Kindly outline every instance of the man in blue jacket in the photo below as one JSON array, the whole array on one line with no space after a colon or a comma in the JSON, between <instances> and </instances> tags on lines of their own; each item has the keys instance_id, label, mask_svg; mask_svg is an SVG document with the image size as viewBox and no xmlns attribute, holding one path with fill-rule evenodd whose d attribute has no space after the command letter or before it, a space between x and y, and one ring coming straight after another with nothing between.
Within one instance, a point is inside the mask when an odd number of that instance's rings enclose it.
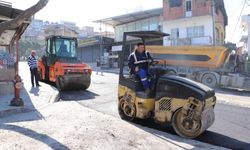
<instances>
[{"instance_id":1,"label":"man in blue jacket","mask_svg":"<svg viewBox=\"0 0 250 150\"><path fill-rule=\"evenodd\" d=\"M153 58L151 56L149 52L145 51L145 45L142 43L138 43L137 46L136 50L132 53L130 55L128 59L129 59L129 61L128 65L130 69L130 73L133 74L135 74L139 76L142 83L144 87L146 93L150 93L150 82L148 78L149 74L148 69L149 69L149 65L152 61L153 63Z\"/></svg>"}]
</instances>

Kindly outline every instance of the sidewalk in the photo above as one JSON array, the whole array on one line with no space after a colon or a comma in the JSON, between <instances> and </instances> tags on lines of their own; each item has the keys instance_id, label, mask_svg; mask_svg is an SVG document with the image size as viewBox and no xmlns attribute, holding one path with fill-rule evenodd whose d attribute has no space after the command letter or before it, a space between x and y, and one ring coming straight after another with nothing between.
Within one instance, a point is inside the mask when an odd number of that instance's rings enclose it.
<instances>
[{"instance_id":1,"label":"sidewalk","mask_svg":"<svg viewBox=\"0 0 250 150\"><path fill-rule=\"evenodd\" d=\"M20 62L20 68L19 72L22 79L23 79L24 87L21 91L21 98L23 99L24 103L24 107L16 107L10 106L10 102L14 96L15 95L7 95L1 96L0 94L0 118L3 117L22 112L32 111L45 106L51 103L59 100L59 93L57 89L56 88L46 84L40 82L41 87L39 87L31 88L30 77L29 70L27 64L22 62L21 64Z\"/></svg>"},{"instance_id":2,"label":"sidewalk","mask_svg":"<svg viewBox=\"0 0 250 150\"><path fill-rule=\"evenodd\" d=\"M234 90L223 89L219 89L217 90L216 91L217 102L223 104L236 106L250 108L250 93L245 91L246 92Z\"/></svg>"},{"instance_id":3,"label":"sidewalk","mask_svg":"<svg viewBox=\"0 0 250 150\"><path fill-rule=\"evenodd\" d=\"M10 117L4 118L0 120L0 149L31 149L44 150L51 149L70 150L68 149L77 150L85 149L104 150L127 150L131 149L146 150L164 150L195 149L200 150L225 149L223 148L200 142L193 140L183 138L173 135L131 123L123 121L121 119L98 112L82 106L74 101L69 101L65 102L53 103L44 108L40 108L36 111L21 114Z\"/></svg>"}]
</instances>

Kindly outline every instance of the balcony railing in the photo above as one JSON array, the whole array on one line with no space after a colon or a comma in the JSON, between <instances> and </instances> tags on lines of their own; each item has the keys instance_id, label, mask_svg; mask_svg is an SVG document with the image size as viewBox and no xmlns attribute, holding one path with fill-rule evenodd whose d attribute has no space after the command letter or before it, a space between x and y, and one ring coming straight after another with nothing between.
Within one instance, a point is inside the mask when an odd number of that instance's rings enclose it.
<instances>
[{"instance_id":1,"label":"balcony railing","mask_svg":"<svg viewBox=\"0 0 250 150\"><path fill-rule=\"evenodd\" d=\"M193 45L210 45L214 44L212 42L212 38L209 36L202 36L204 37L199 37L187 38L171 39L171 46L178 46Z\"/></svg>"}]
</instances>

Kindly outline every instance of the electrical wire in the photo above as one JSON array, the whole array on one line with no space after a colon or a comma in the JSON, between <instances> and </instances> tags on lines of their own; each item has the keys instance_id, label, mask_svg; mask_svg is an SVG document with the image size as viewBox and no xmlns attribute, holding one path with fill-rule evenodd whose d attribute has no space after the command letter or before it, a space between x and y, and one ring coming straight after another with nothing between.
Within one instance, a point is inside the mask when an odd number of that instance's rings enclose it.
<instances>
[{"instance_id":1,"label":"electrical wire","mask_svg":"<svg viewBox=\"0 0 250 150\"><path fill-rule=\"evenodd\" d=\"M247 0L245 0L242 8L240 14L238 18L238 20L235 27L233 32L230 38L230 42L231 41L235 33L239 23L240 22L243 11L247 2Z\"/></svg>"},{"instance_id":2,"label":"electrical wire","mask_svg":"<svg viewBox=\"0 0 250 150\"><path fill-rule=\"evenodd\" d=\"M250 5L250 0L246 0L246 3L249 7Z\"/></svg>"},{"instance_id":3,"label":"electrical wire","mask_svg":"<svg viewBox=\"0 0 250 150\"><path fill-rule=\"evenodd\" d=\"M236 8L233 12L233 13L230 14L229 17L232 17L243 3L246 1L244 0L241 1L241 2Z\"/></svg>"}]
</instances>

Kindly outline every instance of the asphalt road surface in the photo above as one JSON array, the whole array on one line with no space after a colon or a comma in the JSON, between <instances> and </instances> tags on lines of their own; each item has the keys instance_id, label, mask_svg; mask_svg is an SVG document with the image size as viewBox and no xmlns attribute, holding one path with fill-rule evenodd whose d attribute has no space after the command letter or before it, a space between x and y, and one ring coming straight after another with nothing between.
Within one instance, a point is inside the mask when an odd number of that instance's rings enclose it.
<instances>
[{"instance_id":1,"label":"asphalt road surface","mask_svg":"<svg viewBox=\"0 0 250 150\"><path fill-rule=\"evenodd\" d=\"M242 150L250 150L250 109L236 106L217 103L215 109L215 113L216 117L215 122L209 129L196 139L196 140L215 145L224 147L226 148ZM71 100L79 102L80 104L104 113L119 117L117 110L117 95L118 79L118 75L114 74L104 73L104 76L93 74L92 77L92 82L90 88L86 91L71 91L61 92L61 101L67 101ZM227 98L230 93L230 98L242 99L250 101L250 94L246 92L235 92L231 90L219 90L220 93L217 99L223 99ZM147 121L138 120L134 122L141 124L140 125L149 127L164 131L175 135L175 133L171 127L163 128L155 124L151 121L147 120Z\"/></svg>"}]
</instances>

